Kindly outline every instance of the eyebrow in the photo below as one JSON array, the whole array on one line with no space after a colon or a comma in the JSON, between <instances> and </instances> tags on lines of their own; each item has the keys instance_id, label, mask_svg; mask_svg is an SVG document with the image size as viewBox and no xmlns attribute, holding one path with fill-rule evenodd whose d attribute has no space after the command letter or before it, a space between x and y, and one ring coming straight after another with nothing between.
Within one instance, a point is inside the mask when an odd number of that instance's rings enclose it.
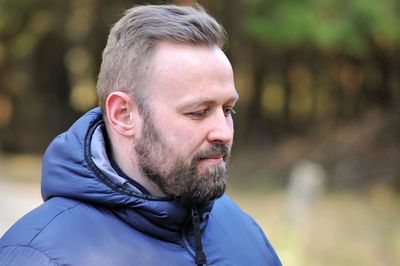
<instances>
[{"instance_id":1,"label":"eyebrow","mask_svg":"<svg viewBox=\"0 0 400 266\"><path fill-rule=\"evenodd\" d=\"M181 108L179 109L191 108L195 108L203 106L209 106L216 105L219 103L216 100L207 98L202 98L204 99L198 99L192 102L190 102L182 104ZM224 102L232 102L237 101L239 100L239 96L237 93L233 96L232 96L226 101Z\"/></svg>"}]
</instances>

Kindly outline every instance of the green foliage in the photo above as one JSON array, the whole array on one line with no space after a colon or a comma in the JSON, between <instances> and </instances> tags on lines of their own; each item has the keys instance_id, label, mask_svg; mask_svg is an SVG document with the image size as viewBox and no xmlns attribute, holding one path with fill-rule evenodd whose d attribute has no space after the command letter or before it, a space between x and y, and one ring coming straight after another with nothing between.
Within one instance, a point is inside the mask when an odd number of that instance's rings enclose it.
<instances>
[{"instance_id":1,"label":"green foliage","mask_svg":"<svg viewBox=\"0 0 400 266\"><path fill-rule=\"evenodd\" d=\"M371 1L365 0L355 0L349 1L339 0L316 0L294 1L290 0L270 1L256 0L248 4L249 11L243 23L244 28L250 37L272 48L290 48L307 45L320 49L325 52L342 52L354 56L363 56L374 46L385 49L391 49L400 43L400 31L398 25L400 21L399 14L399 4L394 0Z\"/></svg>"}]
</instances>

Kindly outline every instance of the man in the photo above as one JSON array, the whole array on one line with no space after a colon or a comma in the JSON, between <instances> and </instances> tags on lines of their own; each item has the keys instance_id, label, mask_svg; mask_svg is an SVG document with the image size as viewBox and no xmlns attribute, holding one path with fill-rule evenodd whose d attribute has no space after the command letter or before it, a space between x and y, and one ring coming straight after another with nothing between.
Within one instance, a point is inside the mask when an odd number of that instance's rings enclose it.
<instances>
[{"instance_id":1,"label":"man","mask_svg":"<svg viewBox=\"0 0 400 266\"><path fill-rule=\"evenodd\" d=\"M233 109L238 98L234 83L231 65L221 49L225 38L223 28L201 8L166 6L139 6L127 11L112 29L105 49L97 86L101 107L88 112L67 131L56 138L47 149L43 162L42 195L45 202L20 220L0 240L0 265L282 265L259 226L225 195L227 165L233 138Z\"/></svg>"}]
</instances>

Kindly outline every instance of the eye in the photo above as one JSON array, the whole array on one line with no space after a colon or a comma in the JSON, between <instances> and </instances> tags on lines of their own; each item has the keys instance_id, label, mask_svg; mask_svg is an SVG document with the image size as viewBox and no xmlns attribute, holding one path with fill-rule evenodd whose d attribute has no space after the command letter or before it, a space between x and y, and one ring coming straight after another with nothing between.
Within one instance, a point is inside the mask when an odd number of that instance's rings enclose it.
<instances>
[{"instance_id":1,"label":"eye","mask_svg":"<svg viewBox=\"0 0 400 266\"><path fill-rule=\"evenodd\" d=\"M206 117L209 112L208 108L203 110L197 111L188 113L187 115L189 116L193 119L197 120L204 119L202 118Z\"/></svg>"},{"instance_id":2,"label":"eye","mask_svg":"<svg viewBox=\"0 0 400 266\"><path fill-rule=\"evenodd\" d=\"M228 116L236 114L236 112L233 107L225 107L223 108L224 114L227 118Z\"/></svg>"}]
</instances>

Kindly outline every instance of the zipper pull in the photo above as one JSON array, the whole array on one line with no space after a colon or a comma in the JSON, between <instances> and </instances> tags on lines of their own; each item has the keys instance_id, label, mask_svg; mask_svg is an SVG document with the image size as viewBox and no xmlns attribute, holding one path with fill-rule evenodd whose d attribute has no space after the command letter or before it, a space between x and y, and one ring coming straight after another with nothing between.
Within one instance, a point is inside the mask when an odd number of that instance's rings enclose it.
<instances>
[{"instance_id":1,"label":"zipper pull","mask_svg":"<svg viewBox=\"0 0 400 266\"><path fill-rule=\"evenodd\" d=\"M195 261L198 266L206 264L206 256L203 250L201 239L200 222L200 216L196 206L192 207L192 214L193 232L194 236L195 254Z\"/></svg>"}]
</instances>

